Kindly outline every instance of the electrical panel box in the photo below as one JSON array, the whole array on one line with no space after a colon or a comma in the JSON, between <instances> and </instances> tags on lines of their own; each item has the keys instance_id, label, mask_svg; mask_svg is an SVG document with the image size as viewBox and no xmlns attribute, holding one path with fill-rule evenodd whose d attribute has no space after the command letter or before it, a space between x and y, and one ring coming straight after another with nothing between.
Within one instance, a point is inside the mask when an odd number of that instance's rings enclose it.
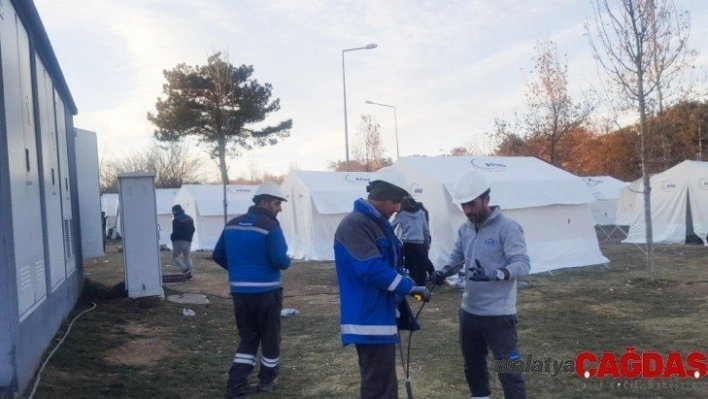
<instances>
[{"instance_id":1,"label":"electrical panel box","mask_svg":"<svg viewBox=\"0 0 708 399\"><path fill-rule=\"evenodd\" d=\"M126 287L129 297L163 296L159 243L159 233L157 225L157 217L154 173L133 172L119 175L120 205L120 216L122 228L123 251Z\"/></svg>"}]
</instances>

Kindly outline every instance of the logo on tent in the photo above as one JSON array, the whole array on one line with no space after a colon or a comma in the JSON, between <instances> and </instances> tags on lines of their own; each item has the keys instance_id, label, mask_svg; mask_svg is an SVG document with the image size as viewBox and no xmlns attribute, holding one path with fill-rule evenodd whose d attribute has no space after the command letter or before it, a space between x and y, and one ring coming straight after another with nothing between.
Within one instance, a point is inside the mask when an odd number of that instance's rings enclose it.
<instances>
[{"instance_id":1,"label":"logo on tent","mask_svg":"<svg viewBox=\"0 0 708 399\"><path fill-rule=\"evenodd\" d=\"M351 183L357 183L361 184L363 183L367 183L370 181L370 177L364 176L350 175L348 174L344 176L344 180Z\"/></svg>"},{"instance_id":2,"label":"logo on tent","mask_svg":"<svg viewBox=\"0 0 708 399\"><path fill-rule=\"evenodd\" d=\"M671 181L667 181L662 184L662 190L665 192L667 192L675 190L677 187L676 183L675 183Z\"/></svg>"},{"instance_id":3,"label":"logo on tent","mask_svg":"<svg viewBox=\"0 0 708 399\"><path fill-rule=\"evenodd\" d=\"M411 184L409 192L413 197L417 197L421 195L423 193L423 189L420 187L418 183L415 183Z\"/></svg>"},{"instance_id":4,"label":"logo on tent","mask_svg":"<svg viewBox=\"0 0 708 399\"><path fill-rule=\"evenodd\" d=\"M230 193L238 195L242 195L249 194L253 191L249 188L231 187L228 187L227 191Z\"/></svg>"},{"instance_id":5,"label":"logo on tent","mask_svg":"<svg viewBox=\"0 0 708 399\"><path fill-rule=\"evenodd\" d=\"M496 162L492 162L486 161L482 159L472 159L470 162L472 167L482 170L492 172L497 172L506 170L507 165L502 163Z\"/></svg>"},{"instance_id":6,"label":"logo on tent","mask_svg":"<svg viewBox=\"0 0 708 399\"><path fill-rule=\"evenodd\" d=\"M589 187L593 187L598 185L602 183L602 181L597 179L590 178L586 178L586 185Z\"/></svg>"},{"instance_id":7,"label":"logo on tent","mask_svg":"<svg viewBox=\"0 0 708 399\"><path fill-rule=\"evenodd\" d=\"M699 181L699 188L704 190L708 190L708 179L706 178L701 178Z\"/></svg>"}]
</instances>

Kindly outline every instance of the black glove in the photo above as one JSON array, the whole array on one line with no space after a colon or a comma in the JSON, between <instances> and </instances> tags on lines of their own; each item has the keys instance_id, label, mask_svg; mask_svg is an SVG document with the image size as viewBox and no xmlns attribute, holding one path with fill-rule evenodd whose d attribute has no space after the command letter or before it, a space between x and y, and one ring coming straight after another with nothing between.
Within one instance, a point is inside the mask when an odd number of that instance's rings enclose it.
<instances>
[{"instance_id":1,"label":"black glove","mask_svg":"<svg viewBox=\"0 0 708 399\"><path fill-rule=\"evenodd\" d=\"M475 259L476 267L470 268L470 275L469 279L475 281L495 281L499 280L497 274L497 270L492 270L484 267L480 264L479 260Z\"/></svg>"},{"instance_id":2,"label":"black glove","mask_svg":"<svg viewBox=\"0 0 708 399\"><path fill-rule=\"evenodd\" d=\"M447 265L440 270L435 270L431 276L431 282L435 285L442 285L447 276L447 272L451 269L451 266Z\"/></svg>"},{"instance_id":3,"label":"black glove","mask_svg":"<svg viewBox=\"0 0 708 399\"><path fill-rule=\"evenodd\" d=\"M422 286L413 286L410 292L408 293L418 300L423 300L421 301L427 302L430 300L431 294L429 290L426 287Z\"/></svg>"}]
</instances>

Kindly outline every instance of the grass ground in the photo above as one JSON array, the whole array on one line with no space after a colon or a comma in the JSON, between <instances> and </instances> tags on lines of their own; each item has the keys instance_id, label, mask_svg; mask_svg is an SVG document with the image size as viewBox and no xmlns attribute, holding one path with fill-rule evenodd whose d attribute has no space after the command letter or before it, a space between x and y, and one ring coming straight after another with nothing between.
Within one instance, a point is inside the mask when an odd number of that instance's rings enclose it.
<instances>
[{"instance_id":1,"label":"grass ground","mask_svg":"<svg viewBox=\"0 0 708 399\"><path fill-rule=\"evenodd\" d=\"M75 323L68 338L52 358L42 376L35 398L221 398L228 368L238 341L225 272L209 260L209 253L194 253L195 279L166 289L166 295L193 292L206 294L209 305L186 305L158 299L128 299L123 288L123 257L113 242L104 257L85 262L86 286L72 317L95 302L98 306ZM626 347L636 347L637 352L654 351L661 353L707 351L706 329L708 317L708 247L693 245L658 246L656 250L659 278L652 282L646 278L645 256L638 248L613 239L601 243L603 253L611 260L611 269L599 265L528 276L528 286L519 290L518 307L520 351L536 360L572 360L582 351L624 353ZM276 394L259 394L258 398L357 398L359 379L355 350L351 347L342 348L339 337L337 285L333 262L295 262L284 274L284 308L297 308L300 314L283 319L280 385ZM414 398L468 398L457 341L457 314L461 292L449 286L435 288L432 299L422 311L418 320L424 329L414 334L410 351L410 369ZM663 382L610 380L583 382L573 373L526 373L529 398L667 397L708 398L708 379ZM176 272L168 252L162 252L164 273ZM492 378L493 397L503 397L497 378ZM182 316L185 307L196 311L196 317ZM400 397L406 398L403 382L399 383ZM399 366L399 382L404 374Z\"/></svg>"}]
</instances>

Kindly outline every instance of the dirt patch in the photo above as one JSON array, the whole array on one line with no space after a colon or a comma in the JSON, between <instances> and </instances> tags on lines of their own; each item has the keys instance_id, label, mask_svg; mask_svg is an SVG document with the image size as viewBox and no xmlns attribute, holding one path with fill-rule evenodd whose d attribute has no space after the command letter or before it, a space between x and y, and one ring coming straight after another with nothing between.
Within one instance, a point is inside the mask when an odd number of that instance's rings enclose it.
<instances>
[{"instance_id":1,"label":"dirt patch","mask_svg":"<svg viewBox=\"0 0 708 399\"><path fill-rule=\"evenodd\" d=\"M674 286L666 288L667 292L681 296L694 298L703 296L704 297L708 296L708 282L698 282L692 283L681 284Z\"/></svg>"},{"instance_id":2,"label":"dirt patch","mask_svg":"<svg viewBox=\"0 0 708 399\"><path fill-rule=\"evenodd\" d=\"M151 366L155 364L169 353L169 345L165 342L161 340L153 338L139 338L131 341L120 347L109 351L104 358L106 363L114 365L145 366Z\"/></svg>"},{"instance_id":3,"label":"dirt patch","mask_svg":"<svg viewBox=\"0 0 708 399\"><path fill-rule=\"evenodd\" d=\"M148 337L137 337L129 340L124 344L116 348L107 351L104 357L105 362L112 365L145 366L150 366L154 365L169 354L170 350L170 343L163 337L146 336ZM142 335L147 334L152 331L147 327L134 323L130 323L122 327L125 333L129 335Z\"/></svg>"}]
</instances>

